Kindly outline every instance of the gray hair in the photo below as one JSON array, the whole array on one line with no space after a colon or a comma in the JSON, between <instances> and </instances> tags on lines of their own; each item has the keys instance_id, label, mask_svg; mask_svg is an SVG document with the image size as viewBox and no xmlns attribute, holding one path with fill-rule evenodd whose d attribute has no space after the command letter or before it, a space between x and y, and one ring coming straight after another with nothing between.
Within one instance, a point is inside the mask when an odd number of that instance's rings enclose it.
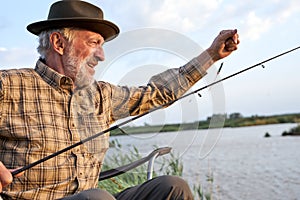
<instances>
[{"instance_id":1,"label":"gray hair","mask_svg":"<svg viewBox=\"0 0 300 200\"><path fill-rule=\"evenodd\" d=\"M43 31L39 34L39 44L37 48L38 53L39 53L41 58L44 59L46 59L47 55L51 48L50 37L51 34L55 32L57 32L61 33L70 43L73 39L73 35L74 37L73 31L78 29L76 28L63 28L59 29L55 29Z\"/></svg>"}]
</instances>

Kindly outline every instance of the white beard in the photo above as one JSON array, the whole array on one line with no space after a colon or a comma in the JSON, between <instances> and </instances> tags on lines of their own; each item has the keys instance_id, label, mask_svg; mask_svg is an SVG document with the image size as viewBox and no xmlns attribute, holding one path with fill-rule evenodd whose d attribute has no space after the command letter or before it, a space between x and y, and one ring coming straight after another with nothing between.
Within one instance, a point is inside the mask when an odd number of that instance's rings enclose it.
<instances>
[{"instance_id":1,"label":"white beard","mask_svg":"<svg viewBox=\"0 0 300 200\"><path fill-rule=\"evenodd\" d=\"M88 73L86 68L89 67L87 63L90 60L94 58L92 56L88 57L80 62L77 57L73 56L71 52L67 60L66 59L65 67L67 72L66 75L73 79L75 88L77 89L81 89L85 87L90 86L94 81L94 77L90 74ZM79 69L78 71L78 67L79 65Z\"/></svg>"},{"instance_id":2,"label":"white beard","mask_svg":"<svg viewBox=\"0 0 300 200\"><path fill-rule=\"evenodd\" d=\"M90 86L94 81L94 77L89 74L88 73L86 69L86 63L87 62L83 61L80 66L80 68L75 78L75 88L77 89L81 89L85 87Z\"/></svg>"}]
</instances>

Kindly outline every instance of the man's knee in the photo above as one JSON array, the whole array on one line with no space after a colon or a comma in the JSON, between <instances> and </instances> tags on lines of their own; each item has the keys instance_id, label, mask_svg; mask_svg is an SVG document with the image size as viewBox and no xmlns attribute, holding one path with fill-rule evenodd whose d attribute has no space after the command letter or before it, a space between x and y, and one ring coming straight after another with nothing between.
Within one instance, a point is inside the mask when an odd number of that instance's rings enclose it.
<instances>
[{"instance_id":1,"label":"man's knee","mask_svg":"<svg viewBox=\"0 0 300 200\"><path fill-rule=\"evenodd\" d=\"M189 186L187 182L181 178L176 176L161 176L156 178L159 183L159 189L160 189L162 193L168 193L168 199L193 199L193 196Z\"/></svg>"},{"instance_id":2,"label":"man's knee","mask_svg":"<svg viewBox=\"0 0 300 200\"><path fill-rule=\"evenodd\" d=\"M63 200L115 200L115 199L111 194L104 190L96 189L89 189L91 190L86 190L79 193L62 199Z\"/></svg>"},{"instance_id":3,"label":"man's knee","mask_svg":"<svg viewBox=\"0 0 300 200\"><path fill-rule=\"evenodd\" d=\"M166 185L170 185L175 186L183 184L185 185L186 183L187 185L186 181L181 178L176 176L164 175L162 176L157 177L158 180L160 180L160 182Z\"/></svg>"},{"instance_id":4,"label":"man's knee","mask_svg":"<svg viewBox=\"0 0 300 200\"><path fill-rule=\"evenodd\" d=\"M116 195L116 199L137 200L143 199L148 200L154 200L152 199L159 200L193 200L193 196L191 191L187 183L182 179L178 177L172 176L161 176L154 178L138 186L133 187L126 190Z\"/></svg>"}]
</instances>

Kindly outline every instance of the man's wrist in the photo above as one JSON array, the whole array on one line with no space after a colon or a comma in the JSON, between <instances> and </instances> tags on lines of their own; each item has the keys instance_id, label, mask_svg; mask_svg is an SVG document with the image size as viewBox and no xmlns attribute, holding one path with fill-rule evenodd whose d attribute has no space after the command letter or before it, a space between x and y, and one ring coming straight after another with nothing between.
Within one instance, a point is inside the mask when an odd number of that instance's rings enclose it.
<instances>
[{"instance_id":1,"label":"man's wrist","mask_svg":"<svg viewBox=\"0 0 300 200\"><path fill-rule=\"evenodd\" d=\"M213 62L215 62L219 60L220 58L218 54L214 51L213 50L214 49L210 48L206 49L205 51L208 57L209 56Z\"/></svg>"}]
</instances>

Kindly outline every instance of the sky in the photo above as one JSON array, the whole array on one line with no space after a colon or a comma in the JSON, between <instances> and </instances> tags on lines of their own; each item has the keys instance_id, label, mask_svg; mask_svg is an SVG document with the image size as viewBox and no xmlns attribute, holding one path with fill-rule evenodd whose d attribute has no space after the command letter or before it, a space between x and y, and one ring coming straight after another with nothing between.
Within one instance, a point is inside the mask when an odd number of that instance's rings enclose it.
<instances>
[{"instance_id":1,"label":"sky","mask_svg":"<svg viewBox=\"0 0 300 200\"><path fill-rule=\"evenodd\" d=\"M244 69L300 45L300 0L262 0L258 1L248 0L188 0L132 0L120 1L90 0L89 2L103 8L105 19L112 21L120 27L121 33L118 38L105 44L106 61L99 64L95 78L117 84L124 84L128 85L145 84L152 75L172 67L179 67L208 47L222 29L237 29L241 43L238 50L228 57L215 63L205 78L196 84L191 91ZM290 113L298 113L300 108L299 76L300 72L300 49L291 53L278 58L264 64L265 68L259 66L227 80L216 86L200 91L200 95L193 95L162 111L156 112L135 124L144 123L153 124L187 122L205 119L213 114L224 113L228 114L238 112L244 116L261 115L272 115ZM38 56L36 52L37 38L26 30L27 25L47 18L49 7L55 1L51 0L38 1L34 0L24 1L7 1L0 8L0 69L34 67ZM217 70L223 62L222 70L217 77Z\"/></svg>"}]
</instances>

